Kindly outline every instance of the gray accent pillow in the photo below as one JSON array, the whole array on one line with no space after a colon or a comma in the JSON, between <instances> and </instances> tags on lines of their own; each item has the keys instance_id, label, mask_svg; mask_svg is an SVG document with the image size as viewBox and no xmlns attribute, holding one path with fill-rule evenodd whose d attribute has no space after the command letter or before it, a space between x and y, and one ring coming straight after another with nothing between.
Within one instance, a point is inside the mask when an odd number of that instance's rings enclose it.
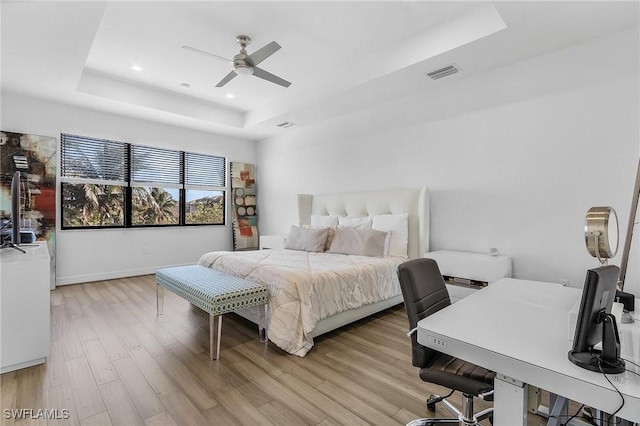
<instances>
[{"instance_id":1,"label":"gray accent pillow","mask_svg":"<svg viewBox=\"0 0 640 426\"><path fill-rule=\"evenodd\" d=\"M385 252L385 245L388 236L387 232L369 229L336 228L329 251L330 253L368 256L383 257Z\"/></svg>"},{"instance_id":2,"label":"gray accent pillow","mask_svg":"<svg viewBox=\"0 0 640 426\"><path fill-rule=\"evenodd\" d=\"M321 252L325 251L325 247L330 228L303 228L295 226L291 226L290 231L285 244L285 249L313 252Z\"/></svg>"},{"instance_id":3,"label":"gray accent pillow","mask_svg":"<svg viewBox=\"0 0 640 426\"><path fill-rule=\"evenodd\" d=\"M328 227L322 226L306 225L302 225L302 228L308 229L312 229L327 228L328 230L328 235L325 246L325 251L328 251L331 245L331 244L335 230L338 226L332 226Z\"/></svg>"}]
</instances>

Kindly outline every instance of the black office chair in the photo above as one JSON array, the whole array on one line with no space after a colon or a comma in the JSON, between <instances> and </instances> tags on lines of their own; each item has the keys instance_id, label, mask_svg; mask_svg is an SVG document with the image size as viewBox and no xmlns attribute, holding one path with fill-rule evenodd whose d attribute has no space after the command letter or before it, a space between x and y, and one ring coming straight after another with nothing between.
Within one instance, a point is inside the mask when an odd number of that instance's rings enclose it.
<instances>
[{"instance_id":1,"label":"black office chair","mask_svg":"<svg viewBox=\"0 0 640 426\"><path fill-rule=\"evenodd\" d=\"M398 267L398 275L408 317L412 350L412 364L420 369L419 375L422 380L449 388L453 391L444 397L432 394L427 401L427 408L434 412L436 403L442 401L457 418L426 418L413 420L407 426L450 424L464 426L479 425L480 421L487 419L493 422L493 409L489 408L473 415L473 396L489 401L493 401L493 384L495 373L472 364L423 346L418 343L416 329L418 321L450 305L451 303L445 283L435 260L423 258L406 261ZM445 399L456 391L462 392L462 410L460 411Z\"/></svg>"}]
</instances>

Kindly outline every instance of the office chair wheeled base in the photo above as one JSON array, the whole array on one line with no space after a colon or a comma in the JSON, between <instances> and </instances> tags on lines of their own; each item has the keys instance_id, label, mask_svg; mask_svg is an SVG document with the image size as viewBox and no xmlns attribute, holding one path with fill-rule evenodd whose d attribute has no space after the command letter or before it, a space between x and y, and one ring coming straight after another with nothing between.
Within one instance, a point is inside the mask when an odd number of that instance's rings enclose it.
<instances>
[{"instance_id":1,"label":"office chair wheeled base","mask_svg":"<svg viewBox=\"0 0 640 426\"><path fill-rule=\"evenodd\" d=\"M462 410L459 410L446 399L441 399L436 395L431 395L427 401L427 405L430 411L435 411L435 402L432 400L437 400L445 405L457 418L426 418L416 419L406 424L406 426L420 426L443 425L474 426L481 426L480 422L486 419L490 419L493 424L493 408L486 409L474 415L473 410L473 395L463 394L462 403Z\"/></svg>"}]
</instances>

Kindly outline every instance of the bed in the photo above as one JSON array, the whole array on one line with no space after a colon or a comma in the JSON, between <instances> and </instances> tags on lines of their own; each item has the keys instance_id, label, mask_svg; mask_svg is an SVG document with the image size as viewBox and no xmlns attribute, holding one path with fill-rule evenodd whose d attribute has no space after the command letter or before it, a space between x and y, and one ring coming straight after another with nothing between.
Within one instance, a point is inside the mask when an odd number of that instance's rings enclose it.
<instances>
[{"instance_id":1,"label":"bed","mask_svg":"<svg viewBox=\"0 0 640 426\"><path fill-rule=\"evenodd\" d=\"M298 194L299 226L292 226L287 243L288 249L231 252L219 251L202 254L198 264L266 285L270 295L269 314L269 340L293 355L304 356L313 346L313 338L360 319L401 303L402 299L396 272L397 266L408 258L417 258L429 250L429 210L428 189L424 188L328 194ZM348 238L359 239L362 235L373 236L378 243L384 239L384 255L377 251L382 249L378 244L373 252L361 253L362 248L351 249ZM310 244L307 236L323 234L326 229L329 239L320 250L317 240ZM302 233L304 243L313 247L295 247L297 236L294 232ZM252 311L237 311L244 317L256 322ZM361 230L367 218L370 231Z\"/></svg>"}]
</instances>

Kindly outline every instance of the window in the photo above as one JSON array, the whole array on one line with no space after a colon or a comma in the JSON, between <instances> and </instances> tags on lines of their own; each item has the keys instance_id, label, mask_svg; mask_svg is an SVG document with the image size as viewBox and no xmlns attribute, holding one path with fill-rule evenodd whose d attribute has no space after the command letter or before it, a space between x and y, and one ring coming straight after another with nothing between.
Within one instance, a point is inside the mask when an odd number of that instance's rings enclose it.
<instances>
[{"instance_id":1,"label":"window","mask_svg":"<svg viewBox=\"0 0 640 426\"><path fill-rule=\"evenodd\" d=\"M211 156L194 153L185 153L185 197L186 201L185 218L185 224L224 224L225 191L225 160L221 157L212 158Z\"/></svg>"},{"instance_id":2,"label":"window","mask_svg":"<svg viewBox=\"0 0 640 426\"><path fill-rule=\"evenodd\" d=\"M182 181L183 169L182 152L138 145L131 145L131 226L152 225L180 225L180 192Z\"/></svg>"},{"instance_id":3,"label":"window","mask_svg":"<svg viewBox=\"0 0 640 426\"><path fill-rule=\"evenodd\" d=\"M133 227L151 226L225 224L226 162L225 157L185 152L72 135L61 134L62 229L83 228Z\"/></svg>"},{"instance_id":4,"label":"window","mask_svg":"<svg viewBox=\"0 0 640 426\"><path fill-rule=\"evenodd\" d=\"M62 228L89 227L125 227L126 193L126 188L128 184L128 148L126 143L97 139L93 139L63 134L61 138L61 150Z\"/></svg>"}]
</instances>

